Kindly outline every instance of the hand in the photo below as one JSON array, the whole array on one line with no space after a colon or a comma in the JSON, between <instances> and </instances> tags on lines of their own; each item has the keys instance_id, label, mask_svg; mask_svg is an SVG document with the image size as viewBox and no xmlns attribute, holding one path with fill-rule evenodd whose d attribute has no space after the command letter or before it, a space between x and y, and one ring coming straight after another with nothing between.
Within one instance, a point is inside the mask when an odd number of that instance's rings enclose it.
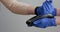
<instances>
[{"instance_id":1,"label":"hand","mask_svg":"<svg viewBox=\"0 0 60 32\"><path fill-rule=\"evenodd\" d=\"M42 6L44 11L44 14L49 14L49 13L55 16L56 16L56 10L52 3L52 1L45 1Z\"/></svg>"},{"instance_id":2,"label":"hand","mask_svg":"<svg viewBox=\"0 0 60 32\"><path fill-rule=\"evenodd\" d=\"M47 1L49 0L46 0L43 4L42 6L36 8L36 11L35 11L37 15L40 15L51 14L55 16L56 16L56 8L53 6L52 1L53 0Z\"/></svg>"},{"instance_id":3,"label":"hand","mask_svg":"<svg viewBox=\"0 0 60 32\"><path fill-rule=\"evenodd\" d=\"M33 22L33 26L41 28L45 28L51 26L56 26L56 21L55 20L57 19L53 18L42 18L44 19L40 19L38 20Z\"/></svg>"}]
</instances>

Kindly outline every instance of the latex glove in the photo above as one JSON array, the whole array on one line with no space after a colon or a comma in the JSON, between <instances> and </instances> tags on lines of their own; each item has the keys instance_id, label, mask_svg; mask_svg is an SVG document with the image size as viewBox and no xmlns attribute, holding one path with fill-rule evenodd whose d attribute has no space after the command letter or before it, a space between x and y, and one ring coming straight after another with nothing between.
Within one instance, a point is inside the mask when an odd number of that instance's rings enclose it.
<instances>
[{"instance_id":1,"label":"latex glove","mask_svg":"<svg viewBox=\"0 0 60 32\"><path fill-rule=\"evenodd\" d=\"M36 7L35 12L36 15L40 15L51 14L55 16L56 16L56 8L53 6L52 1L52 0L49 1L47 0L43 3L43 5L39 7Z\"/></svg>"},{"instance_id":2,"label":"latex glove","mask_svg":"<svg viewBox=\"0 0 60 32\"><path fill-rule=\"evenodd\" d=\"M51 26L56 26L56 18L42 18L44 19L40 19L33 22L33 26L41 28L45 28Z\"/></svg>"}]
</instances>

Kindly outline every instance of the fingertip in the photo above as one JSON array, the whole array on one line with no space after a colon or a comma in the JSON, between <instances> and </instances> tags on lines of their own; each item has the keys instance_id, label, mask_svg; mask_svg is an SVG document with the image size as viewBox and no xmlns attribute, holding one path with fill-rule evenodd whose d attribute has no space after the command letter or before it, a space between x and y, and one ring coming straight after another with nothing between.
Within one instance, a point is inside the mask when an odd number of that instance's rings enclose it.
<instances>
[{"instance_id":1,"label":"fingertip","mask_svg":"<svg viewBox=\"0 0 60 32\"><path fill-rule=\"evenodd\" d=\"M54 1L52 0L45 0L52 3Z\"/></svg>"}]
</instances>

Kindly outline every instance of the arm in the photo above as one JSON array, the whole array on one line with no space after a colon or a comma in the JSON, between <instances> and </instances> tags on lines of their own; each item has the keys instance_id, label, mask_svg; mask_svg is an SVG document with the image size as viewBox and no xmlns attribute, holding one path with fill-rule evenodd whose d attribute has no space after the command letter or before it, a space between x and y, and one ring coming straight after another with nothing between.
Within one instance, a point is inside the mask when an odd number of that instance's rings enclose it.
<instances>
[{"instance_id":1,"label":"arm","mask_svg":"<svg viewBox=\"0 0 60 32\"><path fill-rule=\"evenodd\" d=\"M35 10L36 6L34 6L27 4L20 2L15 1L17 0L0 0L8 9L14 13L19 14L35 14ZM60 9L57 9L57 16L60 16L60 12L59 14L60 10Z\"/></svg>"},{"instance_id":2,"label":"arm","mask_svg":"<svg viewBox=\"0 0 60 32\"><path fill-rule=\"evenodd\" d=\"M34 6L27 4L20 2L19 2L15 0L0 0L8 9L14 13L19 14L34 14L35 12L34 11L36 6Z\"/></svg>"}]
</instances>

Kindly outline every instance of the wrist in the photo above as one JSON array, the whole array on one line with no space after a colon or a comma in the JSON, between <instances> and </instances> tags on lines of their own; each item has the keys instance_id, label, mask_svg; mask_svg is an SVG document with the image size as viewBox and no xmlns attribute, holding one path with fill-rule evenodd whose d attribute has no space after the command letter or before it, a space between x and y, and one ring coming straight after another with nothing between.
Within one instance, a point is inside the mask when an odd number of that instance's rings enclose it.
<instances>
[{"instance_id":1,"label":"wrist","mask_svg":"<svg viewBox=\"0 0 60 32\"><path fill-rule=\"evenodd\" d=\"M54 9L51 13L52 15L57 16L57 9L55 7Z\"/></svg>"},{"instance_id":2,"label":"wrist","mask_svg":"<svg viewBox=\"0 0 60 32\"><path fill-rule=\"evenodd\" d=\"M56 22L56 18L51 18L51 20L49 20L50 24L49 26L56 26L57 25Z\"/></svg>"},{"instance_id":3,"label":"wrist","mask_svg":"<svg viewBox=\"0 0 60 32\"><path fill-rule=\"evenodd\" d=\"M59 25L60 25L60 17L56 17L56 24Z\"/></svg>"},{"instance_id":4,"label":"wrist","mask_svg":"<svg viewBox=\"0 0 60 32\"><path fill-rule=\"evenodd\" d=\"M40 7L37 7L35 8L35 14L38 16L38 15L43 15L44 12L43 12L43 7L41 6ZM43 13L42 12L43 12Z\"/></svg>"}]
</instances>

